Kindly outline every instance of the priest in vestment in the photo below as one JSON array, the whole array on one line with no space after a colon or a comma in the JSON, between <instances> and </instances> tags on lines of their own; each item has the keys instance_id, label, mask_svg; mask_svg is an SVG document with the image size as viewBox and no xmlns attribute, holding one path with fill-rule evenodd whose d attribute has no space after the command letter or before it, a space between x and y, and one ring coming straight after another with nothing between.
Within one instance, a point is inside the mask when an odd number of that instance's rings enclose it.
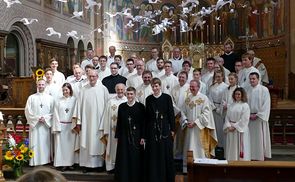
<instances>
[{"instance_id":1,"label":"priest in vestment","mask_svg":"<svg viewBox=\"0 0 295 182\"><path fill-rule=\"evenodd\" d=\"M217 144L217 138L214 121L209 99L208 100L207 96L199 92L200 83L193 79L190 83L190 89L191 93L185 101L185 104L181 115L182 127L185 131L185 138L183 152L183 172L187 174L187 151L193 151L193 158L210 158L215 155L215 148Z\"/></svg>"},{"instance_id":2,"label":"priest in vestment","mask_svg":"<svg viewBox=\"0 0 295 182\"><path fill-rule=\"evenodd\" d=\"M161 80L157 78L153 78L151 83L153 91L153 94L147 97L146 102L146 136L145 165L146 176L147 182L175 182L175 171L173 153L173 140L175 128L175 122L172 99L169 95L161 92Z\"/></svg>"},{"instance_id":3,"label":"priest in vestment","mask_svg":"<svg viewBox=\"0 0 295 182\"><path fill-rule=\"evenodd\" d=\"M172 63L170 61L166 61L164 65L165 73L160 79L162 83L162 85L161 85L163 93L165 93L169 95L171 95L171 92L172 88L178 84L178 78L173 74L172 69Z\"/></svg>"},{"instance_id":4,"label":"priest in vestment","mask_svg":"<svg viewBox=\"0 0 295 182\"><path fill-rule=\"evenodd\" d=\"M80 132L80 166L88 167L82 172L86 172L91 168L102 167L104 162L103 157L105 150L105 146L100 140L102 133L99 129L100 123L102 122L103 110L107 102L108 97L109 97L107 88L98 80L98 74L96 70L90 70L88 74L89 84L85 85L81 90L78 98L73 116L77 123L77 125L74 129L78 132Z\"/></svg>"},{"instance_id":5,"label":"priest in vestment","mask_svg":"<svg viewBox=\"0 0 295 182\"><path fill-rule=\"evenodd\" d=\"M63 84L64 82L65 84L65 77L63 73L57 70L58 66L58 63L55 58L52 58L51 61L50 66L52 70L53 74L53 79L52 77L53 83L54 83L58 85L60 88Z\"/></svg>"},{"instance_id":6,"label":"priest in vestment","mask_svg":"<svg viewBox=\"0 0 295 182\"><path fill-rule=\"evenodd\" d=\"M239 83L241 87L245 88L249 86L250 86L250 84L249 77L250 73L255 72L259 74L259 81L260 79L260 75L259 70L256 69L252 64L252 62L250 54L246 53L242 55L242 59L243 69L239 72L241 72L240 75L241 77L239 79L240 82Z\"/></svg>"},{"instance_id":7,"label":"priest in vestment","mask_svg":"<svg viewBox=\"0 0 295 182\"><path fill-rule=\"evenodd\" d=\"M30 161L30 166L35 166L47 164L51 162L50 157L51 134L52 118L54 106L54 101L53 97L45 93L44 94L45 86L45 80L42 79L37 82L37 86L38 92L30 96L27 101L25 108L25 115L28 123L30 127L29 130L29 147L34 151L35 155Z\"/></svg>"},{"instance_id":8,"label":"priest in vestment","mask_svg":"<svg viewBox=\"0 0 295 182\"><path fill-rule=\"evenodd\" d=\"M270 94L268 88L260 84L259 77L259 73L253 72L255 73L250 73L249 77L251 86L245 88L248 98L248 103L250 107L250 113L251 113L250 117L249 126L251 149L251 160L258 160L262 161L266 158L271 158L271 146L269 126L268 118L269 120L271 102L270 101Z\"/></svg>"},{"instance_id":9,"label":"priest in vestment","mask_svg":"<svg viewBox=\"0 0 295 182\"><path fill-rule=\"evenodd\" d=\"M106 164L106 170L109 171L113 170L115 167L116 154L117 146L117 140L115 137L115 133L117 125L117 117L118 109L120 104L127 101L127 99L125 95L125 85L121 83L120 83L118 84L117 84L115 89L116 91L116 96L115 96L108 101L104 109L104 113L103 115L101 124L100 129L103 133L103 138L100 139L106 144L105 162Z\"/></svg>"},{"instance_id":10,"label":"priest in vestment","mask_svg":"<svg viewBox=\"0 0 295 182\"><path fill-rule=\"evenodd\" d=\"M115 168L115 180L119 182L139 182L144 181L144 166L144 161L143 157L144 143L145 110L144 105L140 103L135 101L136 94L136 90L132 87L128 87L126 94L128 101L120 105L118 111L118 115L116 131L115 138L118 139Z\"/></svg>"},{"instance_id":11,"label":"priest in vestment","mask_svg":"<svg viewBox=\"0 0 295 182\"><path fill-rule=\"evenodd\" d=\"M151 85L152 75L151 71L147 70L143 72L142 77L143 83L138 87L136 89L137 94L136 95L139 102L145 105L146 98L153 93Z\"/></svg>"},{"instance_id":12,"label":"priest in vestment","mask_svg":"<svg viewBox=\"0 0 295 182\"><path fill-rule=\"evenodd\" d=\"M136 88L140 86L143 82L142 77L142 75L144 71L144 67L145 65L143 60L141 59L140 59L136 61L135 66L136 64L136 69L137 73L129 77L126 83L127 88L128 87L132 87Z\"/></svg>"}]
</instances>

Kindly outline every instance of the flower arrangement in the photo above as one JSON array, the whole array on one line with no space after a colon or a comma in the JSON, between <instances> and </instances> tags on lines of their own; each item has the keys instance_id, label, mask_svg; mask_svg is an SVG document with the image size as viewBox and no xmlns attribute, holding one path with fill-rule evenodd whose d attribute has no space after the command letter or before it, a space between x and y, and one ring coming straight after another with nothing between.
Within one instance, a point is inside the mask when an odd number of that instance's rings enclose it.
<instances>
[{"instance_id":1,"label":"flower arrangement","mask_svg":"<svg viewBox=\"0 0 295 182\"><path fill-rule=\"evenodd\" d=\"M29 140L27 139L22 139L22 137L15 134L10 135L9 133L8 138L8 142L5 148L4 149L5 153L4 158L4 163L8 165L13 168L14 172L16 170L21 170L19 171L21 174L23 165L25 165L34 155L34 154L33 150L29 149L28 144L29 146Z\"/></svg>"}]
</instances>

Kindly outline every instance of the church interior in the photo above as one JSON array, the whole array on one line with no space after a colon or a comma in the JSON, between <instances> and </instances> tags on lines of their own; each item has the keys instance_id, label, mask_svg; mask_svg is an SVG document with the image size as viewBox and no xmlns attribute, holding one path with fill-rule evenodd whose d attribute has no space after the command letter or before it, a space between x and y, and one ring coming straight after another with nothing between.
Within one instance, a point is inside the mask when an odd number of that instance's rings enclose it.
<instances>
[{"instance_id":1,"label":"church interior","mask_svg":"<svg viewBox=\"0 0 295 182\"><path fill-rule=\"evenodd\" d=\"M160 50L160 54L166 61L171 57L173 48L180 47L182 57L190 57L193 68L204 68L206 58L224 54L224 44L229 42L233 45L234 51L240 55L251 49L255 51L255 55L262 60L267 69L269 80L268 86L271 96L272 107L269 121L274 160L281 161L294 161L295 145L295 36L295 1L291 0L228 0L226 4L216 8L216 11L211 11L210 7L216 7L221 0L100 0L93 1L83 0L14 0L4 1L0 0L0 110L4 115L1 124L1 138L5 137L5 133L14 130L24 135L27 135L28 128L24 114L24 109L28 96L36 92L35 81L35 71L40 68L44 69L49 66L50 59L54 57L60 62L58 69L67 76L72 74L72 65L83 60L88 49L93 49L96 55L109 55L108 46L115 46L117 53L125 60L134 54L146 61L150 59L150 50L155 47ZM108 174L99 176L103 180L108 181ZM134 21L134 17L148 17L139 21ZM191 6L191 2L198 2L196 6ZM194 15L201 12L205 14L200 16ZM71 174L65 175L72 180Z\"/></svg>"}]
</instances>

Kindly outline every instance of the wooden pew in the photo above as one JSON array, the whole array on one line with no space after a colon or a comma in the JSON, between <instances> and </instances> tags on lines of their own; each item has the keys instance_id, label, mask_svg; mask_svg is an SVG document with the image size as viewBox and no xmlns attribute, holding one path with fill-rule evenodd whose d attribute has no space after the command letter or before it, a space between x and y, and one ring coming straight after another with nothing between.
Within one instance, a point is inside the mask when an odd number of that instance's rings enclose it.
<instances>
[{"instance_id":1,"label":"wooden pew","mask_svg":"<svg viewBox=\"0 0 295 182\"><path fill-rule=\"evenodd\" d=\"M229 182L227 181L234 182L242 181L245 182L295 182L295 162L275 161L228 161L228 164L220 164L216 165L212 164L198 164L194 163L193 159L193 155L192 151L188 151L188 165L187 163L188 170L188 182Z\"/></svg>"}]
</instances>

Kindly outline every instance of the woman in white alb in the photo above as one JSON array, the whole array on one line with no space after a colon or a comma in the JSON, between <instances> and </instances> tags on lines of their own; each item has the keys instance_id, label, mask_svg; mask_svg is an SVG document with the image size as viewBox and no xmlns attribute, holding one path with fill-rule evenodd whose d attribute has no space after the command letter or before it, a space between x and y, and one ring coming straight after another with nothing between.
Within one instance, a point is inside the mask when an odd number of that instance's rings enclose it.
<instances>
[{"instance_id":1,"label":"woman in white alb","mask_svg":"<svg viewBox=\"0 0 295 182\"><path fill-rule=\"evenodd\" d=\"M68 82L62 85L63 97L59 98L55 105L54 109L53 122L52 131L54 134L54 145L55 143L54 151L55 149L54 166L57 167L61 167L62 171L66 170L66 169L74 164L74 155L75 139L76 137L72 130L72 118L74 107L77 99L73 96L73 91L71 86Z\"/></svg>"},{"instance_id":2,"label":"woman in white alb","mask_svg":"<svg viewBox=\"0 0 295 182\"><path fill-rule=\"evenodd\" d=\"M250 109L247 103L247 97L246 93L243 88L236 88L233 93L233 98L234 102L228 107L224 125L223 129L226 134L225 158L228 160L242 160L247 161L251 160L250 139L249 130L248 126L250 115Z\"/></svg>"},{"instance_id":3,"label":"woman in white alb","mask_svg":"<svg viewBox=\"0 0 295 182\"><path fill-rule=\"evenodd\" d=\"M227 109L229 105L233 103L234 100L233 99L232 95L234 90L239 87L238 84L238 77L236 73L230 73L228 76L229 84L228 88L223 92L222 100L221 102L223 106L223 112L225 116Z\"/></svg>"}]
</instances>

